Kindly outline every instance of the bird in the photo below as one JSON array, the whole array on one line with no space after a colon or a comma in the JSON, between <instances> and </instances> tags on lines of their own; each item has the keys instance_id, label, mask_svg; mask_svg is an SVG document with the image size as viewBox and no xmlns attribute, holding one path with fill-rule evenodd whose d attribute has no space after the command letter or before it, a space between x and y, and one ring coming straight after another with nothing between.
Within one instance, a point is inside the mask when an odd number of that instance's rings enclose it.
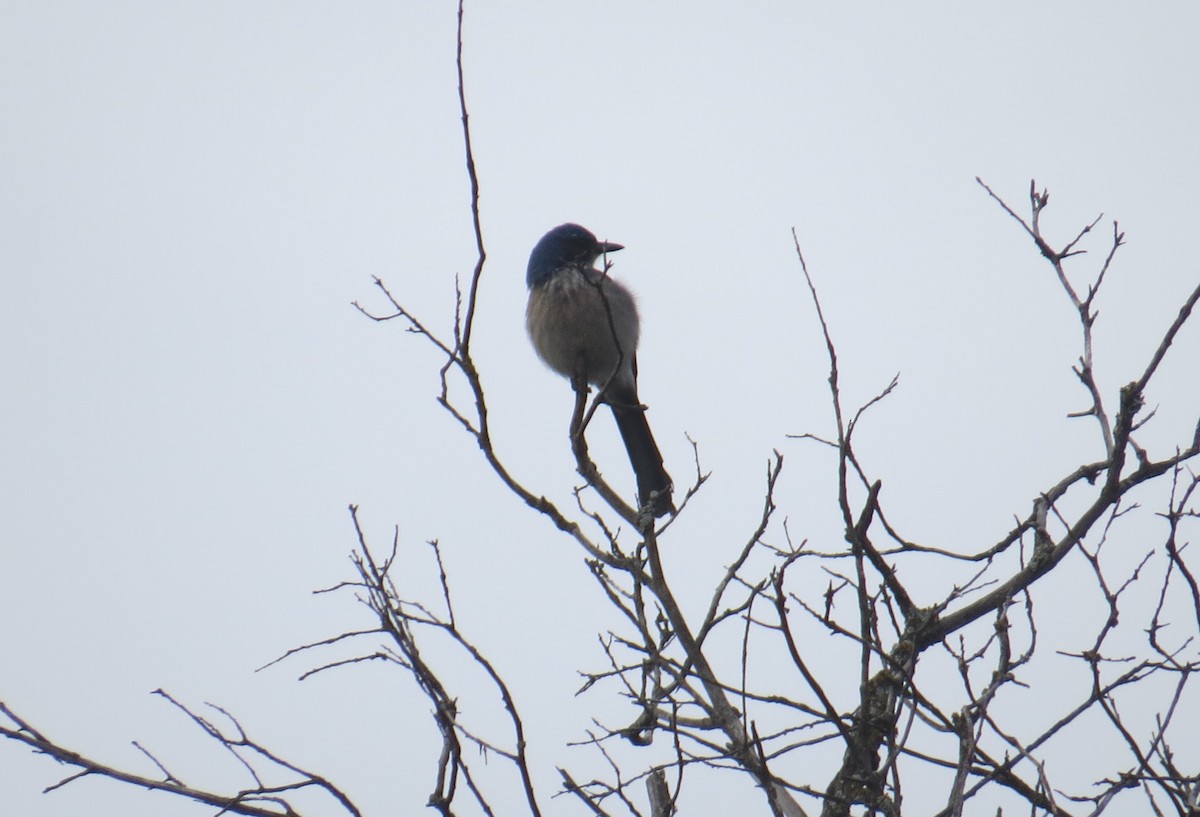
<instances>
[{"instance_id":1,"label":"bird","mask_svg":"<svg viewBox=\"0 0 1200 817\"><path fill-rule=\"evenodd\" d=\"M633 292L608 276L607 271L594 267L598 258L623 249L623 245L598 240L594 234L578 224L566 223L553 228L538 241L530 255L526 278L529 294L525 322L535 352L550 369L570 379L580 378L601 390L601 398L611 408L636 478L640 508L648 508L657 519L674 511L671 482L638 395L636 354L640 331L640 320Z\"/></svg>"}]
</instances>

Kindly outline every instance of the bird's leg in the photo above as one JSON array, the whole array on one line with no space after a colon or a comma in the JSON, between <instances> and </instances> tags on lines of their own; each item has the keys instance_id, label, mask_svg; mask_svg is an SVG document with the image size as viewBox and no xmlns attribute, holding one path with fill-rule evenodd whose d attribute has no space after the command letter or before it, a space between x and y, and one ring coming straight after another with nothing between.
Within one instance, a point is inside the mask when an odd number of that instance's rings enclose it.
<instances>
[{"instance_id":1,"label":"bird's leg","mask_svg":"<svg viewBox=\"0 0 1200 817\"><path fill-rule=\"evenodd\" d=\"M582 366L579 366L571 377L570 380L572 388L577 395L582 394L586 396L590 391L590 387L588 383Z\"/></svg>"},{"instance_id":2,"label":"bird's leg","mask_svg":"<svg viewBox=\"0 0 1200 817\"><path fill-rule=\"evenodd\" d=\"M583 433L590 418L590 414L585 415L587 399L590 389L585 373L582 360L580 360L570 380L576 399L569 430L570 440L577 457L581 454L586 460L587 454L587 446Z\"/></svg>"},{"instance_id":3,"label":"bird's leg","mask_svg":"<svg viewBox=\"0 0 1200 817\"><path fill-rule=\"evenodd\" d=\"M591 460L585 434L585 430L598 404L598 400L593 402L589 412L587 397L591 390L581 364L570 380L575 394L575 403L570 425L569 436L572 453L575 458L578 472L588 484L597 489L614 508L620 508L622 504L620 500L604 481L595 463ZM628 508L623 516L632 520L634 512Z\"/></svg>"}]
</instances>

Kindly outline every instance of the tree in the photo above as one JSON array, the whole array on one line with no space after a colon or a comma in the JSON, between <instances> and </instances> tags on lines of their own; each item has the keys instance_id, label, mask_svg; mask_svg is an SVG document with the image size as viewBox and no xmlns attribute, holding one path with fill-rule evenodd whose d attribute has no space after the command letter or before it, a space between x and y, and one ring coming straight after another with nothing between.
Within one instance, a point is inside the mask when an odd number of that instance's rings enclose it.
<instances>
[{"instance_id":1,"label":"tree","mask_svg":"<svg viewBox=\"0 0 1200 817\"><path fill-rule=\"evenodd\" d=\"M1194 705L1200 597L1186 545L1195 517L1196 476L1187 466L1200 451L1200 431L1168 451L1150 451L1136 441L1155 413L1147 407L1159 368L1200 296L1197 286L1159 337L1141 372L1115 395L1104 394L1095 373L1096 300L1124 241L1115 223L1105 259L1089 273L1076 269L1099 218L1062 244L1042 232L1049 195L1031 183L1027 216L984 188L1025 231L1050 267L1079 318L1082 348L1075 372L1087 401L1072 421L1094 423L1097 454L1048 485L1031 486L1029 507L991 541L950 550L931 547L891 523L885 486L856 446L856 432L897 382L860 407L843 403L835 338L798 245L796 251L825 339L834 435L800 434L802 440L830 451L844 542L797 540L778 519L776 487L785 459L776 453L765 474L763 509L743 542L721 549L729 565L700 615L688 615L663 553L671 537L671 521L657 528L605 481L589 454L585 435L597 403L578 390L568 437L585 486L575 509L560 508L515 478L493 445L487 401L471 342L486 260L462 75L460 28L459 90L478 259L450 337L443 337L378 280L390 311L370 317L407 326L443 355L441 404L478 445L484 460L504 486L576 544L615 616L602 641L608 666L586 671L585 690L627 698L636 714L627 722L596 726L587 738L612 766L609 778L582 779L562 768L562 787L594 814L669 814L680 793L710 772L743 774L763 791L763 814L902 814L908 803L940 802L942 814L964 814L970 802L1018 804L1037 814L1093 814L1140 799L1159 812L1196 813L1198 793L1185 710ZM394 573L405 555L399 543L372 547L355 517L357 576L333 589L358 594L374 615L368 626L292 650L288 658L344 642L363 646L353 659L313 660L311 673L364 661L385 661L408 673L428 700L443 742L429 803L444 815L502 805L476 772L472 747L507 761L531 814L546 806L528 755L521 699L456 619L447 571L423 588L402 586ZM79 769L62 783L96 774L170 792L240 814L292 814L287 797L298 789L321 788L348 814L360 813L348 795L318 774L299 769L247 735L228 713L200 714L162 693L208 735L259 770L242 792L214 793L188 786L157 761L158 773L134 775L80 756L4 706L3 735ZM458 712L455 673L429 656L428 640L439 637L463 651L495 686L512 731L508 743L485 738ZM1042 587L1062 578L1103 605L1087 649L1046 642ZM1124 763L1094 770L1094 786L1058 783L1054 751L1083 730L1125 747ZM1067 651L1083 672L1078 687L1056 688L1052 712L1040 720L1019 709L1026 684L1038 691L1055 649ZM1136 518L1154 513L1161 519L1161 536L1151 546L1128 534ZM680 514L703 498L702 440Z\"/></svg>"}]
</instances>

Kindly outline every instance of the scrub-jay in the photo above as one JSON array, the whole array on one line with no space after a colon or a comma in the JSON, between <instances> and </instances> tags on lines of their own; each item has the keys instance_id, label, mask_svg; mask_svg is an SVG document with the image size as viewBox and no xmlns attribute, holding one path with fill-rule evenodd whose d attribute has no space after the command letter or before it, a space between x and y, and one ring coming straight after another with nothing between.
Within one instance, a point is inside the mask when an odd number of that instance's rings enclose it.
<instances>
[{"instance_id":1,"label":"scrub-jay","mask_svg":"<svg viewBox=\"0 0 1200 817\"><path fill-rule=\"evenodd\" d=\"M633 293L593 266L599 256L622 249L622 245L598 241L590 231L576 224L561 224L542 237L531 252L526 280L530 291L526 315L527 328L536 352L551 369L569 378L580 377L602 390L602 398L611 407L637 479L639 500L643 507L653 499L653 513L658 518L674 510L671 499L672 482L665 468L637 394L636 349L639 337L639 319Z\"/></svg>"}]
</instances>

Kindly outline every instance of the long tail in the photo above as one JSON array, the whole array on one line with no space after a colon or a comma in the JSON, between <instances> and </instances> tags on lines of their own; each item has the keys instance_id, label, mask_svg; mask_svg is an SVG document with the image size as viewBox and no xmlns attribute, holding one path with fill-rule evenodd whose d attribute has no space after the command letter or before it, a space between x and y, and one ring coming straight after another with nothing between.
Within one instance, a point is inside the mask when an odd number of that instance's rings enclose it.
<instances>
[{"instance_id":1,"label":"long tail","mask_svg":"<svg viewBox=\"0 0 1200 817\"><path fill-rule=\"evenodd\" d=\"M661 517L674 510L671 496L672 482L664 467L662 458L647 420L644 407L640 406L634 393L629 402L612 400L611 406L637 480L639 501L643 507L651 500L651 494L656 492L653 509L655 517Z\"/></svg>"}]
</instances>

